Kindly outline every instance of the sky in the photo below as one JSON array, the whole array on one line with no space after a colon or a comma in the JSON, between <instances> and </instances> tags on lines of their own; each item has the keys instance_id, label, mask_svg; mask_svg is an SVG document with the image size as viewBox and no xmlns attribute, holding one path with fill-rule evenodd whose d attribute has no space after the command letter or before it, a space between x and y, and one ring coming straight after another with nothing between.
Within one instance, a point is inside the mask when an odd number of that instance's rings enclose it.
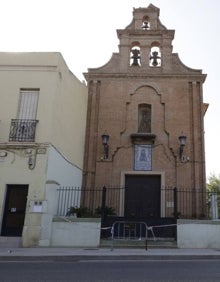
<instances>
[{"instance_id":1,"label":"sky","mask_svg":"<svg viewBox=\"0 0 220 282\"><path fill-rule=\"evenodd\" d=\"M133 13L133 8L146 7L152 4L160 9L160 20L166 28L175 30L175 37L173 41L173 52L178 53L182 62L190 68L201 69L207 77L203 87L204 102L209 103L209 107L204 119L205 125L206 178L213 174L220 175L219 159L220 155L218 148L220 135L220 93L218 85L220 77L220 38L219 34L220 24L220 0L108 0L21 0L0 0L0 52L60 52L71 72L81 80L85 80L83 74L89 68L97 68L107 63L111 57L113 52L118 52L119 41L115 30L124 28L132 21Z\"/></svg>"}]
</instances>

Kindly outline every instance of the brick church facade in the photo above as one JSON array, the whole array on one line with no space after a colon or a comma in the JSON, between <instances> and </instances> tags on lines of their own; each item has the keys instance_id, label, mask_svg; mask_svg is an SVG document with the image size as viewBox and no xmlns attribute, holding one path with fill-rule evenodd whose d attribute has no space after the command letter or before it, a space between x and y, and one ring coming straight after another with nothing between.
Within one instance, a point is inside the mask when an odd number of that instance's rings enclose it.
<instances>
[{"instance_id":1,"label":"brick church facade","mask_svg":"<svg viewBox=\"0 0 220 282\"><path fill-rule=\"evenodd\" d=\"M199 191L204 191L206 182L205 175L204 132L204 117L207 106L203 101L203 86L206 76L201 70L194 69L184 65L179 58L178 54L172 52L172 41L174 37L174 30L169 30L159 20L159 9L151 4L146 8L134 8L132 21L125 29L117 30L117 34L119 41L119 53L113 53L111 58L104 66L90 69L84 74L88 84L88 92L89 90L83 183L84 187L128 187L127 195L118 195L121 199L121 215L153 216L158 217L163 216L167 207L172 206L172 202L164 198L163 191L169 187ZM195 197L189 201L196 208L195 213L201 214L198 202L201 200Z\"/></svg>"}]
</instances>

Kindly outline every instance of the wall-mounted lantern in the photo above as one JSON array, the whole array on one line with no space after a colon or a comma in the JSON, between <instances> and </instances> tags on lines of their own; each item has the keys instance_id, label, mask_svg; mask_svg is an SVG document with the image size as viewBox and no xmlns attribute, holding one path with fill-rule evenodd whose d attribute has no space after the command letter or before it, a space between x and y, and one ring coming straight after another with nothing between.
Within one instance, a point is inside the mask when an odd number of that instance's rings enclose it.
<instances>
[{"instance_id":1,"label":"wall-mounted lantern","mask_svg":"<svg viewBox=\"0 0 220 282\"><path fill-rule=\"evenodd\" d=\"M101 139L102 137L102 142L104 149L104 159L108 159L109 153L109 147L108 143L109 139L109 135L107 133L103 133L105 134L102 134Z\"/></svg>"},{"instance_id":2,"label":"wall-mounted lantern","mask_svg":"<svg viewBox=\"0 0 220 282\"><path fill-rule=\"evenodd\" d=\"M179 154L180 160L183 161L183 154L184 148L186 144L186 141L187 137L186 136L182 134L182 135L179 136L179 144L180 142Z\"/></svg>"}]
</instances>

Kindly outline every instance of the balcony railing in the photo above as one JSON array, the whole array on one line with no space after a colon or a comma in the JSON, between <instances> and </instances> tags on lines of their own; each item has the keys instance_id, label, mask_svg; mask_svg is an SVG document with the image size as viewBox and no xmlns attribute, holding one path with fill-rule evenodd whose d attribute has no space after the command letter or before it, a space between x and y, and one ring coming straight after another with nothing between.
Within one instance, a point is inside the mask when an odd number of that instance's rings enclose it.
<instances>
[{"instance_id":1,"label":"balcony railing","mask_svg":"<svg viewBox=\"0 0 220 282\"><path fill-rule=\"evenodd\" d=\"M11 125L9 137L9 141L28 142L34 142L35 140L36 125L38 121L36 120L17 119L12 119L11 121Z\"/></svg>"}]
</instances>

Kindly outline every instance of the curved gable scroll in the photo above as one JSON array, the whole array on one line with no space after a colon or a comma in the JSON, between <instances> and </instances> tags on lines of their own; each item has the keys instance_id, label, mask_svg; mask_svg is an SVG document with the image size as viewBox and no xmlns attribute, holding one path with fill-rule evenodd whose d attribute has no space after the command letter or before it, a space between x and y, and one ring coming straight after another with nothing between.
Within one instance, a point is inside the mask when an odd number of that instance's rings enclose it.
<instances>
[{"instance_id":1,"label":"curved gable scroll","mask_svg":"<svg viewBox=\"0 0 220 282\"><path fill-rule=\"evenodd\" d=\"M172 71L176 73L183 73L198 74L202 74L202 70L198 69L194 69L187 66L183 63L179 57L178 53L173 53L172 56Z\"/></svg>"}]
</instances>

